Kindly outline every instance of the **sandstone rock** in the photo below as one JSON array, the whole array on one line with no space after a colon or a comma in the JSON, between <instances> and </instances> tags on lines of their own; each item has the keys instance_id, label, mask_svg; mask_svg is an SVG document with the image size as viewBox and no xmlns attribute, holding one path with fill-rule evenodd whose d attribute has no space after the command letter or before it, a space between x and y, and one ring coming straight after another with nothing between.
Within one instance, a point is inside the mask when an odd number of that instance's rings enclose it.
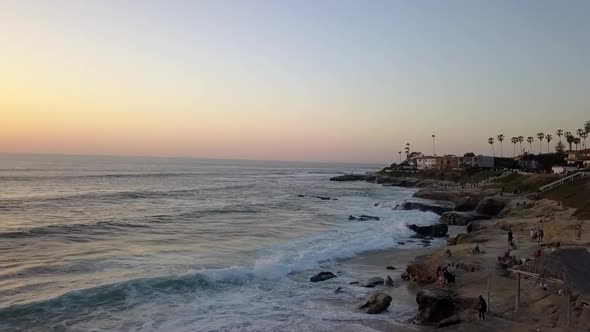
<instances>
[{"instance_id":1,"label":"sandstone rock","mask_svg":"<svg viewBox=\"0 0 590 332\"><path fill-rule=\"evenodd\" d=\"M369 288L372 288L378 285L384 284L384 279L380 277L374 277L361 284L361 286Z\"/></svg>"},{"instance_id":2,"label":"sandstone rock","mask_svg":"<svg viewBox=\"0 0 590 332\"><path fill-rule=\"evenodd\" d=\"M310 280L312 282L319 282L327 280L334 278L338 277L337 276L331 272L327 271L323 271L325 272L321 272L311 277Z\"/></svg>"},{"instance_id":3,"label":"sandstone rock","mask_svg":"<svg viewBox=\"0 0 590 332\"><path fill-rule=\"evenodd\" d=\"M385 279L384 283L386 286L390 286L390 287L394 285L392 278L389 276L388 275Z\"/></svg>"},{"instance_id":4,"label":"sandstone rock","mask_svg":"<svg viewBox=\"0 0 590 332\"><path fill-rule=\"evenodd\" d=\"M372 294L366 302L359 307L359 309L367 309L366 312L368 314L378 314L386 311L392 301L392 297L389 295L381 292L377 292Z\"/></svg>"},{"instance_id":5,"label":"sandstone rock","mask_svg":"<svg viewBox=\"0 0 590 332\"><path fill-rule=\"evenodd\" d=\"M504 208L509 201L509 199L503 197L497 196L487 197L480 201L476 208L476 212L487 215L494 216L498 215Z\"/></svg>"},{"instance_id":6,"label":"sandstone rock","mask_svg":"<svg viewBox=\"0 0 590 332\"><path fill-rule=\"evenodd\" d=\"M415 200L407 200L401 204L401 210L413 210L428 211L433 212L440 215L444 213L449 211L453 211L454 208L454 204L446 201L435 201L419 200L413 199Z\"/></svg>"},{"instance_id":7,"label":"sandstone rock","mask_svg":"<svg viewBox=\"0 0 590 332\"><path fill-rule=\"evenodd\" d=\"M448 230L448 226L444 224L435 224L428 226L418 226L414 224L406 226L416 233L421 236L443 237L447 235Z\"/></svg>"},{"instance_id":8,"label":"sandstone rock","mask_svg":"<svg viewBox=\"0 0 590 332\"><path fill-rule=\"evenodd\" d=\"M454 315L455 313L454 293L450 291L441 289L434 289L430 290L420 290L416 295L416 301L418 305L418 309L415 320L420 323L426 325L438 324L442 321Z\"/></svg>"},{"instance_id":9,"label":"sandstone rock","mask_svg":"<svg viewBox=\"0 0 590 332\"><path fill-rule=\"evenodd\" d=\"M482 226L481 222L477 221L473 221L468 224L467 223L466 229L467 233L469 233L484 229L486 229L486 227L484 226Z\"/></svg>"},{"instance_id":10,"label":"sandstone rock","mask_svg":"<svg viewBox=\"0 0 590 332\"><path fill-rule=\"evenodd\" d=\"M455 207L455 211L463 212L475 210L479 202L479 199L469 197L459 204L458 203Z\"/></svg>"},{"instance_id":11,"label":"sandstone rock","mask_svg":"<svg viewBox=\"0 0 590 332\"><path fill-rule=\"evenodd\" d=\"M410 277L408 273L407 272L403 272L405 273L402 273L400 277L401 277L402 280L410 280Z\"/></svg>"},{"instance_id":12,"label":"sandstone rock","mask_svg":"<svg viewBox=\"0 0 590 332\"><path fill-rule=\"evenodd\" d=\"M491 217L487 215L483 215L479 213L475 212L462 212L452 211L450 212L446 212L441 215L439 222L447 225L464 226L475 220L481 220L490 219Z\"/></svg>"}]
</instances>

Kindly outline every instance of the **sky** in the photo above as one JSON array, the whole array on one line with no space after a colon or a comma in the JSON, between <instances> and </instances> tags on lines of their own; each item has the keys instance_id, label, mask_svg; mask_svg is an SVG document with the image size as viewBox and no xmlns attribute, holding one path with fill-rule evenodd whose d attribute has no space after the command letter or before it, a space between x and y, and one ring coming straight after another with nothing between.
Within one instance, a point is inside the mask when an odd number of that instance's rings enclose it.
<instances>
[{"instance_id":1,"label":"sky","mask_svg":"<svg viewBox=\"0 0 590 332\"><path fill-rule=\"evenodd\" d=\"M574 131L590 118L590 1L393 1L306 0L124 1L0 0L0 151L9 152L192 157L273 160L388 162L396 160L407 141L414 150L432 154L432 134L436 134L436 154L473 152L491 154L487 139L501 133L509 138L504 142L504 154L511 154L510 136L535 136L537 132L554 133L557 128Z\"/></svg>"}]
</instances>

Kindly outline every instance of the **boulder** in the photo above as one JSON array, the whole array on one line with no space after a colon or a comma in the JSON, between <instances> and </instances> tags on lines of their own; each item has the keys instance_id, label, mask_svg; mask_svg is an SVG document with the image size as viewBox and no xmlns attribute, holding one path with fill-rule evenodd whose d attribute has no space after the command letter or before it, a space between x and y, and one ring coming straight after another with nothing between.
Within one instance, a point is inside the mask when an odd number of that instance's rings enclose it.
<instances>
[{"instance_id":1,"label":"boulder","mask_svg":"<svg viewBox=\"0 0 590 332\"><path fill-rule=\"evenodd\" d=\"M325 272L321 272L311 277L310 280L312 282L319 282L327 280L334 278L338 277L337 276L331 272L327 271L323 271Z\"/></svg>"},{"instance_id":2,"label":"boulder","mask_svg":"<svg viewBox=\"0 0 590 332\"><path fill-rule=\"evenodd\" d=\"M446 212L442 214L439 220L440 223L448 225L465 226L471 222L475 220L481 220L490 219L491 217L487 215L483 215L479 213L475 212L465 212L449 211L451 212Z\"/></svg>"},{"instance_id":3,"label":"boulder","mask_svg":"<svg viewBox=\"0 0 590 332\"><path fill-rule=\"evenodd\" d=\"M403 272L400 277L401 277L402 280L410 280L410 277L408 273L407 272Z\"/></svg>"},{"instance_id":4,"label":"boulder","mask_svg":"<svg viewBox=\"0 0 590 332\"><path fill-rule=\"evenodd\" d=\"M482 225L480 221L473 221L468 224L467 223L466 229L467 233L469 233L484 229L486 229L486 227Z\"/></svg>"},{"instance_id":5,"label":"boulder","mask_svg":"<svg viewBox=\"0 0 590 332\"><path fill-rule=\"evenodd\" d=\"M475 210L480 200L472 197L469 197L455 206L455 211L463 212Z\"/></svg>"},{"instance_id":6,"label":"boulder","mask_svg":"<svg viewBox=\"0 0 590 332\"><path fill-rule=\"evenodd\" d=\"M418 291L416 295L416 301L418 305L417 313L415 319L418 323L426 325L436 325L448 318L454 316L456 312L455 310L454 293L451 291L443 289L431 289L429 290L426 289Z\"/></svg>"},{"instance_id":7,"label":"boulder","mask_svg":"<svg viewBox=\"0 0 590 332\"><path fill-rule=\"evenodd\" d=\"M480 201L476 208L476 212L487 215L494 216L498 215L502 211L506 205L509 201L511 200L500 196L494 196L492 197L487 197Z\"/></svg>"},{"instance_id":8,"label":"boulder","mask_svg":"<svg viewBox=\"0 0 590 332\"><path fill-rule=\"evenodd\" d=\"M438 201L418 200L414 199L412 200L408 200L402 203L400 208L403 210L413 210L428 211L433 212L440 215L444 213L449 211L453 211L455 207L453 203L445 201Z\"/></svg>"},{"instance_id":9,"label":"boulder","mask_svg":"<svg viewBox=\"0 0 590 332\"><path fill-rule=\"evenodd\" d=\"M394 284L392 278L389 276L388 275L385 279L384 284L387 286L393 286Z\"/></svg>"},{"instance_id":10,"label":"boulder","mask_svg":"<svg viewBox=\"0 0 590 332\"><path fill-rule=\"evenodd\" d=\"M361 284L362 287L372 288L378 285L384 284L384 279L380 277L374 277Z\"/></svg>"},{"instance_id":11,"label":"boulder","mask_svg":"<svg viewBox=\"0 0 590 332\"><path fill-rule=\"evenodd\" d=\"M392 301L392 297L390 295L380 292L376 292L371 295L366 302L359 307L359 309L367 309L366 312L368 314L378 314L386 311Z\"/></svg>"},{"instance_id":12,"label":"boulder","mask_svg":"<svg viewBox=\"0 0 590 332\"><path fill-rule=\"evenodd\" d=\"M350 215L349 218L350 221L379 221L380 219L380 217L365 215L361 215L357 217L355 216Z\"/></svg>"},{"instance_id":13,"label":"boulder","mask_svg":"<svg viewBox=\"0 0 590 332\"><path fill-rule=\"evenodd\" d=\"M392 266L387 266L386 269L389 270L395 270L396 268Z\"/></svg>"},{"instance_id":14,"label":"boulder","mask_svg":"<svg viewBox=\"0 0 590 332\"><path fill-rule=\"evenodd\" d=\"M443 237L447 235L448 230L448 226L444 224L435 224L428 226L418 226L414 224L406 226L410 229L415 232L420 236L427 237L425 236L438 237Z\"/></svg>"}]
</instances>

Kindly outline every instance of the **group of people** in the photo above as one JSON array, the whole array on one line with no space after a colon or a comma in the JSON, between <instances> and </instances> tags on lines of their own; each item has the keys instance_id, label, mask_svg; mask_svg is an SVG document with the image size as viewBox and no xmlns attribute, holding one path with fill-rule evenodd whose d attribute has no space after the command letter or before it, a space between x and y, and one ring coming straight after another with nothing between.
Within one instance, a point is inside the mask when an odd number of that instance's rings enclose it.
<instances>
[{"instance_id":1,"label":"group of people","mask_svg":"<svg viewBox=\"0 0 590 332\"><path fill-rule=\"evenodd\" d=\"M438 285L442 287L453 285L454 285L456 281L456 277L455 272L456 272L456 268L454 264L448 264L447 267L438 266L437 271L437 275Z\"/></svg>"},{"instance_id":2,"label":"group of people","mask_svg":"<svg viewBox=\"0 0 590 332\"><path fill-rule=\"evenodd\" d=\"M531 240L535 241L538 243L544 242L543 241L544 235L544 231L543 228L535 227L530 230L530 234Z\"/></svg>"},{"instance_id":3,"label":"group of people","mask_svg":"<svg viewBox=\"0 0 590 332\"><path fill-rule=\"evenodd\" d=\"M515 255L510 255L510 251L506 251L504 255L505 256L498 256L497 259L497 268L500 269L504 269L504 270L521 264L521 261L517 259Z\"/></svg>"}]
</instances>

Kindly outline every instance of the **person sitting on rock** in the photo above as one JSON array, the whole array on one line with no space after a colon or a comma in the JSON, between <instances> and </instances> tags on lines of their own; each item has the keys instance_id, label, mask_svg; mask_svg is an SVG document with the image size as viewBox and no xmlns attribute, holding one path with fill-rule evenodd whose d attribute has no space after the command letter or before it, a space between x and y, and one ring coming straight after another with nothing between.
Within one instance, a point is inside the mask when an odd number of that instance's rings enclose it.
<instances>
[{"instance_id":1,"label":"person sitting on rock","mask_svg":"<svg viewBox=\"0 0 590 332\"><path fill-rule=\"evenodd\" d=\"M537 251L535 253L534 257L537 258L541 257L542 253L541 249L537 249Z\"/></svg>"},{"instance_id":2,"label":"person sitting on rock","mask_svg":"<svg viewBox=\"0 0 590 332\"><path fill-rule=\"evenodd\" d=\"M485 314L487 311L487 304L484 298L480 295L479 298L479 318L486 320L485 319Z\"/></svg>"}]
</instances>

